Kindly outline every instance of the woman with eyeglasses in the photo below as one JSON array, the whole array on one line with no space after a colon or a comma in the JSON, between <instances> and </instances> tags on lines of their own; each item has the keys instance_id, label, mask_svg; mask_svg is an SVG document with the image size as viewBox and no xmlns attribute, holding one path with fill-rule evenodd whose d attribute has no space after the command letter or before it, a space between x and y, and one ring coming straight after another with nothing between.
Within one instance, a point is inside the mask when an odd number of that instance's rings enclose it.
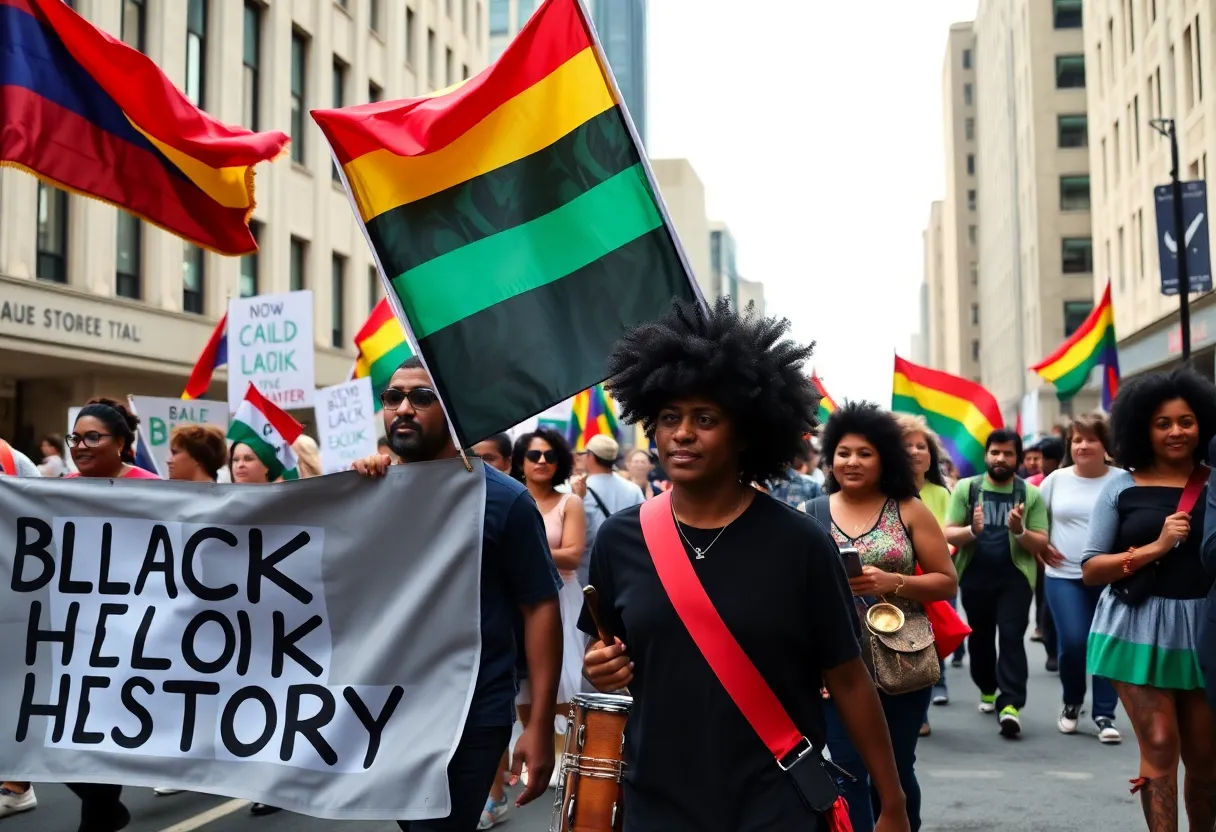
<instances>
[{"instance_id":1,"label":"woman with eyeglasses","mask_svg":"<svg viewBox=\"0 0 1216 832\"><path fill-rule=\"evenodd\" d=\"M559 759L564 749L565 718L571 698L581 690L582 657L585 641L577 626L583 599L577 572L585 546L586 518L581 498L569 493L559 493L555 488L568 481L573 470L574 458L569 446L560 434L547 428L522 435L516 442L512 456L512 476L527 487L542 514L552 558L564 583L559 593L564 641L562 671L559 679L555 747ZM530 687L524 682L517 700L522 721L526 726L529 717ZM556 787L557 773L556 767L550 785Z\"/></svg>"}]
</instances>

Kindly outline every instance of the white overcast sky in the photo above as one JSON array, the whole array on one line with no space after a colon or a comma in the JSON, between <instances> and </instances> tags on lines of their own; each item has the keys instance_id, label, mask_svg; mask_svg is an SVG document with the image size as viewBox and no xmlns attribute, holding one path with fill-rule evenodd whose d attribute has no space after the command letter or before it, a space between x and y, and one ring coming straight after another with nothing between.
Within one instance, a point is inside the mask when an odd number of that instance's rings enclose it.
<instances>
[{"instance_id":1,"label":"white overcast sky","mask_svg":"<svg viewBox=\"0 0 1216 832\"><path fill-rule=\"evenodd\" d=\"M736 239L740 275L765 284L767 312L791 318L797 339L817 342L814 364L833 398L866 398L889 406L893 351L908 357L910 337L918 325L918 289L923 273L922 236L931 201L944 195L941 100L941 71L949 24L973 18L977 0L872 0L866 3L813 0L649 0L648 150L653 158L688 157L705 185L709 218L726 221Z\"/></svg>"}]
</instances>

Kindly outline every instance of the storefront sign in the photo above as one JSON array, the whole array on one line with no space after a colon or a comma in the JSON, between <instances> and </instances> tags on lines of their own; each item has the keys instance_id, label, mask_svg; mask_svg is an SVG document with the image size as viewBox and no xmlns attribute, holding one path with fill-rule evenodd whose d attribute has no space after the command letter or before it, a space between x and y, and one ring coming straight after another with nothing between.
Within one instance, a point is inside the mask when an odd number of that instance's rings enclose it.
<instances>
[{"instance_id":1,"label":"storefront sign","mask_svg":"<svg viewBox=\"0 0 1216 832\"><path fill-rule=\"evenodd\" d=\"M170 449L170 436L174 428L183 424L210 424L218 426L222 431L227 432L229 417L229 408L225 402L201 400L184 401L179 398L168 398L144 396L130 396L131 403L140 419L139 429L149 449L161 477L169 478L167 465Z\"/></svg>"},{"instance_id":2,"label":"storefront sign","mask_svg":"<svg viewBox=\"0 0 1216 832\"><path fill-rule=\"evenodd\" d=\"M56 341L124 352L141 352L148 333L135 316L116 308L107 308L99 303L75 298L65 293L40 292L32 287L23 291L17 286L6 283L0 287L0 335Z\"/></svg>"},{"instance_id":3,"label":"storefront sign","mask_svg":"<svg viewBox=\"0 0 1216 832\"><path fill-rule=\"evenodd\" d=\"M231 412L238 407L251 381L269 401L287 410L312 406L316 382L312 291L302 291L237 299L230 302L228 318L228 399Z\"/></svg>"},{"instance_id":4,"label":"storefront sign","mask_svg":"<svg viewBox=\"0 0 1216 832\"><path fill-rule=\"evenodd\" d=\"M370 379L366 377L318 390L315 408L317 428L322 457L323 473L333 473L349 469L354 461L377 451L376 417Z\"/></svg>"}]
</instances>

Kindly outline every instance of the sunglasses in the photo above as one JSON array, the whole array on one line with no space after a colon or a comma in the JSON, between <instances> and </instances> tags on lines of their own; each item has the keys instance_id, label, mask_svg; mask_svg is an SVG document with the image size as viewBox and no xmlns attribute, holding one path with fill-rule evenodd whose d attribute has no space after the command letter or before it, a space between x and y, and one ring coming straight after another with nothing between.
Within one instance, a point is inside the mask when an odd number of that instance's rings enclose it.
<instances>
[{"instance_id":1,"label":"sunglasses","mask_svg":"<svg viewBox=\"0 0 1216 832\"><path fill-rule=\"evenodd\" d=\"M535 464L539 463L543 460L546 464L555 464L558 460L558 455L556 451L552 450L545 451L535 450L528 450L525 455L526 460Z\"/></svg>"},{"instance_id":2,"label":"sunglasses","mask_svg":"<svg viewBox=\"0 0 1216 832\"><path fill-rule=\"evenodd\" d=\"M394 388L387 388L380 393L379 398L384 408L391 410L397 410L406 399L415 410L422 410L430 407L438 401L438 394L431 388L419 387L406 391Z\"/></svg>"}]
</instances>

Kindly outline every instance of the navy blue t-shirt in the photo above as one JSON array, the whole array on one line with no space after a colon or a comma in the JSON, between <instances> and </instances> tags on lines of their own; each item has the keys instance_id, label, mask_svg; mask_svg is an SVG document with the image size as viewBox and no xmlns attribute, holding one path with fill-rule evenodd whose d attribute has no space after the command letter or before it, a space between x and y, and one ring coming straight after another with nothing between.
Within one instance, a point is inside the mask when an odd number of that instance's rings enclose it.
<instances>
[{"instance_id":1,"label":"navy blue t-shirt","mask_svg":"<svg viewBox=\"0 0 1216 832\"><path fill-rule=\"evenodd\" d=\"M490 466L485 466L486 485L480 593L482 651L476 687L467 722L470 727L499 727L512 725L514 720L514 699L517 692L516 663L524 645L517 642L517 633L522 634L519 607L556 597L562 583L551 556L542 519L533 499L524 486Z\"/></svg>"}]
</instances>

